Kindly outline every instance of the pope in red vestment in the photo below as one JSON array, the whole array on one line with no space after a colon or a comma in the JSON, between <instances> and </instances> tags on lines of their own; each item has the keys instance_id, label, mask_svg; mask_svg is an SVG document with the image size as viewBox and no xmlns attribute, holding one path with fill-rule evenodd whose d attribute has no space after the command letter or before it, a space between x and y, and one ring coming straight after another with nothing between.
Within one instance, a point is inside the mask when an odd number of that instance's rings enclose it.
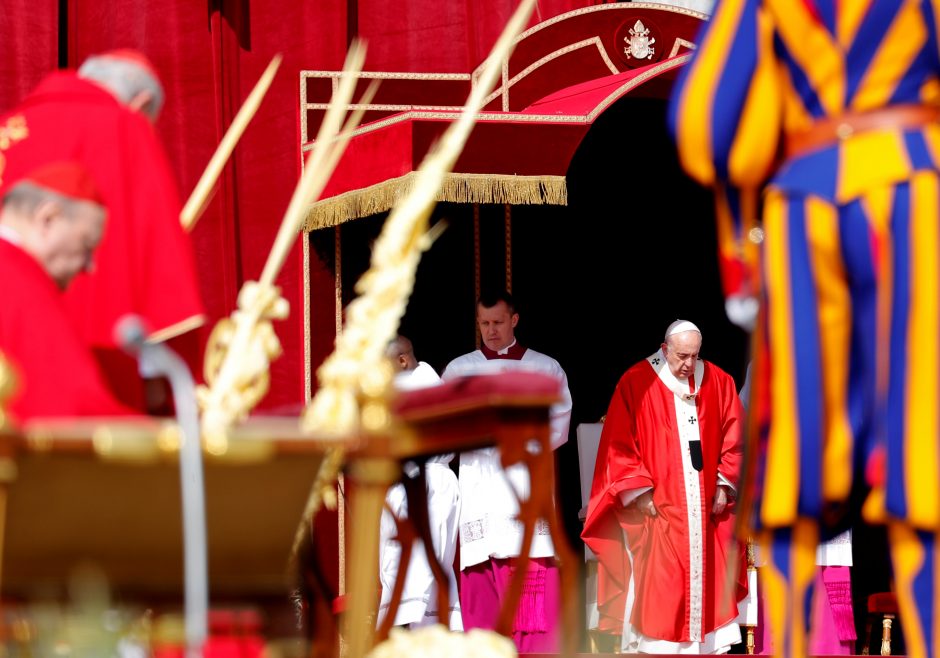
<instances>
[{"instance_id":1,"label":"pope in red vestment","mask_svg":"<svg viewBox=\"0 0 940 658\"><path fill-rule=\"evenodd\" d=\"M179 219L180 205L176 184L162 148L146 113L122 102L106 86L73 72L52 72L13 112L0 120L0 127L13 126L15 139L0 143L0 195L23 175L44 163L68 159L82 164L98 182L108 213L108 226L96 256L94 271L79 274L66 292L63 303L82 341L93 350L113 392L129 405L143 409L143 389L133 360L126 356L114 340L114 324L129 312L142 317L154 340L165 340L199 327L204 319L191 245Z\"/></svg>"},{"instance_id":2,"label":"pope in red vestment","mask_svg":"<svg viewBox=\"0 0 940 658\"><path fill-rule=\"evenodd\" d=\"M697 358L702 336L694 324L681 320L671 325L661 350L627 370L616 387L602 431L588 511L582 538L598 558L598 605L601 616L600 630L622 635L623 650L630 652L665 653L716 653L740 641L736 603L746 596L746 567L741 544L734 539L731 509L741 461L743 412L732 377L716 366ZM726 575L731 568L737 569L735 591L725 594Z\"/></svg>"},{"instance_id":3,"label":"pope in red vestment","mask_svg":"<svg viewBox=\"0 0 940 658\"><path fill-rule=\"evenodd\" d=\"M0 351L14 371L17 381L14 397L6 406L16 421L21 422L35 417L126 414L130 411L115 401L106 388L91 353L80 340L67 316L62 300L62 290L80 270L88 266L92 251L100 236L105 214L94 186L84 171L68 163L53 163L31 174L3 198L0 219ZM72 205L63 205L61 200L67 197Z\"/></svg>"}]
</instances>

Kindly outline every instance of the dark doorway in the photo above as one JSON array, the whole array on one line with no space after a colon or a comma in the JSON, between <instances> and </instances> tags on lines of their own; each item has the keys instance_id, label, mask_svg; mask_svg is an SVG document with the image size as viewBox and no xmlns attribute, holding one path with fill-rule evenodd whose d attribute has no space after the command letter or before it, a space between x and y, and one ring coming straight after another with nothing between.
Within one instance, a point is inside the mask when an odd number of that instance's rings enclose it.
<instances>
[{"instance_id":1,"label":"dark doorway","mask_svg":"<svg viewBox=\"0 0 940 658\"><path fill-rule=\"evenodd\" d=\"M742 384L747 355L747 335L726 320L718 275L711 194L682 174L665 122L666 101L627 97L614 104L596 121L574 157L568 173L569 205L512 207L512 290L522 316L517 332L521 343L555 357L566 371L574 403L569 442L558 451L559 493L568 532L575 546L580 546L578 512L581 506L576 430L579 423L596 422L603 416L616 383L627 367L658 349L665 327L677 317L693 320L704 331L703 356L728 371ZM423 257L400 332L413 340L417 355L441 373L449 360L476 347L474 313L473 206L443 203L436 208L433 221L447 220L449 228ZM371 246L386 216L380 215L342 225L343 304L355 298L354 283L367 268ZM480 206L481 281L485 289L505 281L505 226L503 206ZM310 237L322 256L332 256L332 232L317 232Z\"/></svg>"},{"instance_id":2,"label":"dark doorway","mask_svg":"<svg viewBox=\"0 0 940 658\"><path fill-rule=\"evenodd\" d=\"M574 405L569 443L558 451L560 497L570 536L576 541L581 529L577 514L581 504L575 430L580 423L596 422L604 415L616 383L627 367L657 350L667 325L678 317L695 322L703 331L702 357L724 368L742 385L747 356L747 335L727 320L719 280L711 193L687 178L679 168L675 147L666 129L666 100L627 97L614 104L595 122L572 161L568 175L568 207L514 207L513 235L514 293L526 311L520 322L530 345L557 358L567 372Z\"/></svg>"}]
</instances>

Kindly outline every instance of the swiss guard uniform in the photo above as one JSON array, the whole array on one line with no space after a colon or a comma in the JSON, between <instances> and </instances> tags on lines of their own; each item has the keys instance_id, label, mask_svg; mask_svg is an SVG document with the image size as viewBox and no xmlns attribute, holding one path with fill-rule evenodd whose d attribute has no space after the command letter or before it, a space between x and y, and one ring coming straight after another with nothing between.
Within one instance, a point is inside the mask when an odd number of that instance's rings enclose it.
<instances>
[{"instance_id":1,"label":"swiss guard uniform","mask_svg":"<svg viewBox=\"0 0 940 658\"><path fill-rule=\"evenodd\" d=\"M720 0L674 93L670 119L684 168L696 179L719 190L718 233L725 291L730 301L760 296L757 414L761 420L762 492L755 509L773 571L767 583L772 627L790 631L778 648L791 655L803 655L805 642L800 600L813 575L818 518L834 533L856 507L852 491L875 485L864 510L869 519L887 520L907 649L910 656L934 655L938 640L936 531L940 528L940 331L940 124L940 59L937 34L938 3L927 0ZM764 225L755 226L760 200Z\"/></svg>"},{"instance_id":2,"label":"swiss guard uniform","mask_svg":"<svg viewBox=\"0 0 940 658\"><path fill-rule=\"evenodd\" d=\"M506 592L513 567L511 560L519 555L523 531L517 519L518 505L513 490L522 499L527 499L530 491L529 473L519 464L503 470L497 448L485 448L460 454L459 479L461 507L460 512L460 555L462 620L465 628L494 628L499 609L499 604ZM553 544L547 526L540 522L532 539L529 568L514 625L512 638L520 653L553 653L558 651L559 642L560 582ZM462 376L520 370L540 372L554 376L560 381L562 398L550 408L551 446L554 451L567 441L572 405L566 374L558 362L550 356L525 347L515 341L497 353L482 344L481 349L456 357L448 364L441 376L444 382Z\"/></svg>"}]
</instances>

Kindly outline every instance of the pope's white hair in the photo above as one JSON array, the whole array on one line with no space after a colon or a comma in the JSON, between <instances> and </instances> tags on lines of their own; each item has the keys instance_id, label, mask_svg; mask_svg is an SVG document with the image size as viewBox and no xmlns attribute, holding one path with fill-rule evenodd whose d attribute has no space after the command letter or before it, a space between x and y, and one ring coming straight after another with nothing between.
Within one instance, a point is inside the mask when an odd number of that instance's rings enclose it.
<instances>
[{"instance_id":1,"label":"pope's white hair","mask_svg":"<svg viewBox=\"0 0 940 658\"><path fill-rule=\"evenodd\" d=\"M690 331L696 331L701 337L701 331L695 324L687 320L677 319L668 326L665 334L664 341L668 342L669 337Z\"/></svg>"}]
</instances>

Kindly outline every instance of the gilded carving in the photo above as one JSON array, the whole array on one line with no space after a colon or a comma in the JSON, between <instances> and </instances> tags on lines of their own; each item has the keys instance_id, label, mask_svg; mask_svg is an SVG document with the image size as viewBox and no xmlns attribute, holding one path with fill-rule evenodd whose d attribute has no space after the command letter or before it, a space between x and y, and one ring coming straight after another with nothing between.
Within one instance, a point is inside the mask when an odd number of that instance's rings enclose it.
<instances>
[{"instance_id":1,"label":"gilded carving","mask_svg":"<svg viewBox=\"0 0 940 658\"><path fill-rule=\"evenodd\" d=\"M656 43L656 39L650 35L650 30L643 24L641 20L637 20L633 27L629 31L629 36L623 38L627 45L624 49L625 56L629 59L634 58L651 60L655 52L654 44Z\"/></svg>"},{"instance_id":2,"label":"gilded carving","mask_svg":"<svg viewBox=\"0 0 940 658\"><path fill-rule=\"evenodd\" d=\"M7 120L5 124L0 125L0 184L2 184L2 177L5 167L6 159L2 152L7 150L16 143L25 139L29 136L29 131L25 117L19 114L11 117Z\"/></svg>"}]
</instances>

